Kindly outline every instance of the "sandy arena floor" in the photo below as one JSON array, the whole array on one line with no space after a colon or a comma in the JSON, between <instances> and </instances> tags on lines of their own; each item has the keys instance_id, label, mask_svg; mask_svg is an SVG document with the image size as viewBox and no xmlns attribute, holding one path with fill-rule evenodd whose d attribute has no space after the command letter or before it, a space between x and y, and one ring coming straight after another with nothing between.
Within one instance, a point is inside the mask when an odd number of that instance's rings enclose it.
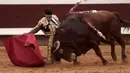
<instances>
[{"instance_id":1,"label":"sandy arena floor","mask_svg":"<svg viewBox=\"0 0 130 73\"><path fill-rule=\"evenodd\" d=\"M127 63L129 64L122 64L121 61L121 50L120 46L116 46L116 52L118 59L118 61L116 62L113 61L111 57L110 50L110 46L100 46L101 48L102 53L105 59L106 59L110 62L109 63L107 66L103 66L101 60L98 58L93 50L91 50L84 55L83 55L79 57L79 62L80 60L81 64L77 66L73 66L73 64L65 61L63 59L61 64L53 65L42 67L35 68L27 67L22 67L14 66L9 59L7 55L6 51L4 47L0 47L0 73L130 73L130 62ZM126 46L127 50L126 48L126 53L129 61L130 59L130 46ZM40 46L42 55L46 56L46 47L41 47Z\"/></svg>"}]
</instances>

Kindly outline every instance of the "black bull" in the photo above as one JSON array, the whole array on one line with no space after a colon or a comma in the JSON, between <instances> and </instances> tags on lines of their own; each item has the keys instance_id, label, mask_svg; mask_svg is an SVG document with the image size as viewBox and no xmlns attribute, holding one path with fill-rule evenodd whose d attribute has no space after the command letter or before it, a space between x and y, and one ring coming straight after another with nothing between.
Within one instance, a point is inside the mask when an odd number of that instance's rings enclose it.
<instances>
[{"instance_id":1,"label":"black bull","mask_svg":"<svg viewBox=\"0 0 130 73\"><path fill-rule=\"evenodd\" d=\"M123 62L126 62L127 57L125 53L125 43L123 39L122 40L121 31L121 26L125 26L126 27L128 23L120 18L119 14L114 12L104 11L99 11L95 13L87 13L83 15L70 15L64 20L62 24L56 31L56 33L54 37L54 43L51 51L52 55L52 59L56 61L60 61L61 57L62 58L68 61L74 61L74 63L77 63L77 56L80 56L81 54L85 54L86 52L92 48L93 48L95 52L101 59L104 65L105 64L108 62L103 58L99 47L100 41L107 43L111 45L111 54L114 61L118 60L117 59L115 52L115 40L121 45L122 49L122 58ZM104 40L97 35L95 31L90 28L86 23L84 23L85 20L89 21L89 22L104 34L106 38L106 40Z\"/></svg>"}]
</instances>

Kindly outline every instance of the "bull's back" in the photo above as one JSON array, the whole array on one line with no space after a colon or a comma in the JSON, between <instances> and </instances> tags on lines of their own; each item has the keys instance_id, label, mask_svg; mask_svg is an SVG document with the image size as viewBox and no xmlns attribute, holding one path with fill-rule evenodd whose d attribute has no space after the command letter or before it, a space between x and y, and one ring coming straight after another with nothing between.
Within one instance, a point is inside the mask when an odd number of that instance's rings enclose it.
<instances>
[{"instance_id":1,"label":"bull's back","mask_svg":"<svg viewBox=\"0 0 130 73\"><path fill-rule=\"evenodd\" d=\"M109 22L110 20L115 18L115 17L112 12L107 11L103 10L99 11L93 13L91 12L86 14L85 16L88 20L94 24L99 23L99 24Z\"/></svg>"},{"instance_id":2,"label":"bull's back","mask_svg":"<svg viewBox=\"0 0 130 73\"><path fill-rule=\"evenodd\" d=\"M61 28L65 28L63 29L67 31L70 30L72 30L76 32L76 33L80 35L81 34L87 34L88 33L87 28L88 30L88 25L87 27L85 23L84 25L84 23L80 21L81 20L76 17L71 17L73 18L67 18L64 22L62 26L61 24Z\"/></svg>"},{"instance_id":3,"label":"bull's back","mask_svg":"<svg viewBox=\"0 0 130 73\"><path fill-rule=\"evenodd\" d=\"M112 22L117 20L116 16L112 13L114 12L104 11L106 10L101 10L99 11L98 11L94 13L88 13L86 16L86 17L90 23L103 33L106 35L107 34L108 34L113 26ZM115 25L115 24L114 23L114 25Z\"/></svg>"}]
</instances>

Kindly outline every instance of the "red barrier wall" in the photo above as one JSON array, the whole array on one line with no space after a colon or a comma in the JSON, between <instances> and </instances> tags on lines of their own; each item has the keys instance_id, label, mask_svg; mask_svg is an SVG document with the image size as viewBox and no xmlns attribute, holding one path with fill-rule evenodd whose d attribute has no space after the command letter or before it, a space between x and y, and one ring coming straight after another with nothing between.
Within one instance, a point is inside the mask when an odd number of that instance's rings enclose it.
<instances>
[{"instance_id":1,"label":"red barrier wall","mask_svg":"<svg viewBox=\"0 0 130 73\"><path fill-rule=\"evenodd\" d=\"M62 20L63 20L66 14L73 5L71 4L57 4L59 5L54 4L52 5L0 5L0 28L17 28L28 27L32 27L36 25L38 20L44 16L44 9L49 8L53 9L54 13ZM79 6L76 10L89 10L93 9L100 10L104 10L115 11L120 13L122 18L129 20L130 20L129 14L130 12L130 4L89 4L85 5L87 4L83 4Z\"/></svg>"}]
</instances>

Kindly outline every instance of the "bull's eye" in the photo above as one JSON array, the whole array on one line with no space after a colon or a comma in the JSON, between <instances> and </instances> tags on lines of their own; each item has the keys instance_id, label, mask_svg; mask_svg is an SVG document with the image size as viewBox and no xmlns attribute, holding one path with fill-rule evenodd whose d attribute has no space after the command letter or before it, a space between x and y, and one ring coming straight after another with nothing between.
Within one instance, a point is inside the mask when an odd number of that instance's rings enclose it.
<instances>
[{"instance_id":1,"label":"bull's eye","mask_svg":"<svg viewBox=\"0 0 130 73\"><path fill-rule=\"evenodd\" d=\"M63 49L59 49L59 53L62 54L63 54Z\"/></svg>"}]
</instances>

